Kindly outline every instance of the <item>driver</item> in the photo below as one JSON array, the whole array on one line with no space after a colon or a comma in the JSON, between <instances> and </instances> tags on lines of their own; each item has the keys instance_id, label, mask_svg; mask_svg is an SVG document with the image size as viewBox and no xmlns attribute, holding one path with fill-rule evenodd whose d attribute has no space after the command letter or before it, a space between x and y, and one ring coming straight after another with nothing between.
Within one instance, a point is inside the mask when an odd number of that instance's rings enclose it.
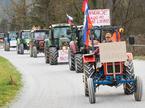
<instances>
[{"instance_id":1,"label":"driver","mask_svg":"<svg viewBox=\"0 0 145 108\"><path fill-rule=\"evenodd\" d=\"M105 40L102 42L106 43L113 42L112 35L110 32L107 32L105 35Z\"/></svg>"}]
</instances>

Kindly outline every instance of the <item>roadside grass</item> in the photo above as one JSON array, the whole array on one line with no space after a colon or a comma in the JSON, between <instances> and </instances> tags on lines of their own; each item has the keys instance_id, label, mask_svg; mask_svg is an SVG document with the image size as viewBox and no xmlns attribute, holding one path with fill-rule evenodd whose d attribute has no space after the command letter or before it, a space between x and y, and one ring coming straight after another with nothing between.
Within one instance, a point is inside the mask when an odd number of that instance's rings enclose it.
<instances>
[{"instance_id":1,"label":"roadside grass","mask_svg":"<svg viewBox=\"0 0 145 108\"><path fill-rule=\"evenodd\" d=\"M7 104L13 99L14 99L14 98L20 89L22 85L21 80L21 75L13 65L6 59L0 56L0 107L1 107Z\"/></svg>"},{"instance_id":2,"label":"roadside grass","mask_svg":"<svg viewBox=\"0 0 145 108\"><path fill-rule=\"evenodd\" d=\"M145 56L134 56L134 59L143 60L145 60Z\"/></svg>"}]
</instances>

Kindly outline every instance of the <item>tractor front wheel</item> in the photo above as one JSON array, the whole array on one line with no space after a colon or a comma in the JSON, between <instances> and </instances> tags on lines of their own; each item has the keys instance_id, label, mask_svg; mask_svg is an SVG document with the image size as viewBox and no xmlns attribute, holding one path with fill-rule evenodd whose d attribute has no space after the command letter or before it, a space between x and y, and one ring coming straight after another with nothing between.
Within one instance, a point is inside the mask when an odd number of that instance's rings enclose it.
<instances>
[{"instance_id":1,"label":"tractor front wheel","mask_svg":"<svg viewBox=\"0 0 145 108\"><path fill-rule=\"evenodd\" d=\"M50 65L55 65L59 62L57 62L58 52L56 48L55 47L51 47L50 49L49 47L49 61Z\"/></svg>"},{"instance_id":2,"label":"tractor front wheel","mask_svg":"<svg viewBox=\"0 0 145 108\"><path fill-rule=\"evenodd\" d=\"M95 97L95 90L93 80L92 78L88 78L87 80L88 84L89 98L89 102L92 104L96 102Z\"/></svg>"},{"instance_id":3,"label":"tractor front wheel","mask_svg":"<svg viewBox=\"0 0 145 108\"><path fill-rule=\"evenodd\" d=\"M141 101L142 98L142 94L143 90L142 92L143 86L142 81L140 77L137 76L135 80L135 89L134 96L136 101Z\"/></svg>"}]
</instances>

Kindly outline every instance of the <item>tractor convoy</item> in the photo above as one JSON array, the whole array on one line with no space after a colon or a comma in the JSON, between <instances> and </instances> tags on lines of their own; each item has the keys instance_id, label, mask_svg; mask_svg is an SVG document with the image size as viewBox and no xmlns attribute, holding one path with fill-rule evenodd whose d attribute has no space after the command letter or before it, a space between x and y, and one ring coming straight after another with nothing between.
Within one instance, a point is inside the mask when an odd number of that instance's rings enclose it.
<instances>
[{"instance_id":1,"label":"tractor convoy","mask_svg":"<svg viewBox=\"0 0 145 108\"><path fill-rule=\"evenodd\" d=\"M142 81L140 77L135 75L133 63L133 56L131 52L127 52L126 41L121 41L124 33L124 29L118 26L104 25L92 25L91 28L85 26L90 24L82 25L69 24L63 23L57 24L51 24L48 29L44 29L37 27L33 27L32 30L22 30L18 32L14 31L9 32L5 34L0 33L0 42L4 42L4 51L10 51L10 47L17 47L17 54L24 54L24 50L29 50L30 57L38 58L38 53L44 53L45 59L45 63L52 65L57 65L61 63L68 63L70 71L76 71L76 73L82 73L83 75L84 91L84 95L88 97L91 104L96 103L96 97L95 95L99 86L103 86L118 87L122 85L125 95L130 95L134 94L135 101L141 101L142 97L142 93L143 87ZM84 42L85 38L87 41ZM86 38L85 35L85 31L86 33Z\"/></svg>"}]
</instances>

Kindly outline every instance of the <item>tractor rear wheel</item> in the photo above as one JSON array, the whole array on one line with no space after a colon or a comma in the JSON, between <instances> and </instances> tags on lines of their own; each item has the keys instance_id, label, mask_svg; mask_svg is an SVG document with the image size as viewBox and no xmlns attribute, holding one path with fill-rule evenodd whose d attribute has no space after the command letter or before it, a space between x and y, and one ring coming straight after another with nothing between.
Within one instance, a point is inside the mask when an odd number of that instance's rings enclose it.
<instances>
[{"instance_id":1,"label":"tractor rear wheel","mask_svg":"<svg viewBox=\"0 0 145 108\"><path fill-rule=\"evenodd\" d=\"M33 57L36 58L37 58L37 50L36 46L33 46Z\"/></svg>"},{"instance_id":2,"label":"tractor rear wheel","mask_svg":"<svg viewBox=\"0 0 145 108\"><path fill-rule=\"evenodd\" d=\"M124 68L125 68L125 77L128 79L134 79L134 70L133 61L130 61L126 62L126 64ZM124 93L127 95L133 94L134 90L134 83L132 82L124 84L123 83Z\"/></svg>"},{"instance_id":3,"label":"tractor rear wheel","mask_svg":"<svg viewBox=\"0 0 145 108\"><path fill-rule=\"evenodd\" d=\"M82 54L76 54L75 57L75 69L76 73L82 73L83 71L83 65L82 58Z\"/></svg>"},{"instance_id":4,"label":"tractor rear wheel","mask_svg":"<svg viewBox=\"0 0 145 108\"><path fill-rule=\"evenodd\" d=\"M135 83L135 89L134 96L136 101L141 101L142 97L142 94L143 90L142 92L143 86L142 81L140 77L137 76L135 80L136 80Z\"/></svg>"},{"instance_id":5,"label":"tractor rear wheel","mask_svg":"<svg viewBox=\"0 0 145 108\"><path fill-rule=\"evenodd\" d=\"M49 61L50 65L55 65L59 62L57 62L58 52L56 48L55 47L51 47L50 49L49 47Z\"/></svg>"},{"instance_id":6,"label":"tractor rear wheel","mask_svg":"<svg viewBox=\"0 0 145 108\"><path fill-rule=\"evenodd\" d=\"M69 53L68 57L69 63L69 69L72 71L76 70L75 69L75 59L74 61L75 57L74 55L76 55L71 51L73 50L69 50L68 55Z\"/></svg>"},{"instance_id":7,"label":"tractor rear wheel","mask_svg":"<svg viewBox=\"0 0 145 108\"><path fill-rule=\"evenodd\" d=\"M45 50L45 62L48 63L49 63L49 49L47 47Z\"/></svg>"},{"instance_id":8,"label":"tractor rear wheel","mask_svg":"<svg viewBox=\"0 0 145 108\"><path fill-rule=\"evenodd\" d=\"M95 97L95 90L93 80L92 78L88 78L87 81L88 85L89 97L89 102L92 104L96 102Z\"/></svg>"}]
</instances>

